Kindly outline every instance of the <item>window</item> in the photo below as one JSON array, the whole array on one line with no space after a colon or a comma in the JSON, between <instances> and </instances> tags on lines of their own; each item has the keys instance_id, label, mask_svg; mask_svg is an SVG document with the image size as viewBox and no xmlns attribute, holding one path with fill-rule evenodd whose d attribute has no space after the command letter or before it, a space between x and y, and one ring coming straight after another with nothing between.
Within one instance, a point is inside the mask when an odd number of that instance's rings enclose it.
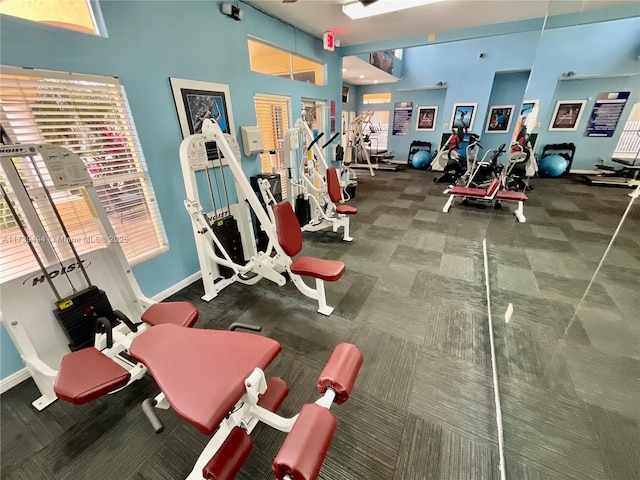
<instances>
[{"instance_id":1,"label":"window","mask_svg":"<svg viewBox=\"0 0 640 480\"><path fill-rule=\"evenodd\" d=\"M0 5L0 14L12 16L81 32L99 35L100 33L96 20L96 4L89 0L59 0L55 1L47 0L1 0Z\"/></svg>"},{"instance_id":2,"label":"window","mask_svg":"<svg viewBox=\"0 0 640 480\"><path fill-rule=\"evenodd\" d=\"M10 143L50 143L66 147L82 158L94 182L95 187L116 233L122 240L121 244L130 264L134 265L168 250L167 241L155 197L123 87L115 78L23 69L3 66L0 75L0 121L3 132L3 141ZM0 205L0 240L3 244L2 259L2 278L37 267L27 245L5 240L20 236L15 220L3 201ZM54 199L72 238L90 238L98 233L91 214L80 192L71 190L67 192L55 192ZM38 188L40 184L30 159L22 158L13 161L27 188ZM44 225L46 231L56 239L62 234L53 216L49 225ZM91 243L73 243L81 253L99 247ZM44 200L34 200L34 208L40 215L48 208ZM69 247L60 246L62 258L72 258ZM45 176L44 183L50 186L50 179Z\"/></svg>"},{"instance_id":3,"label":"window","mask_svg":"<svg viewBox=\"0 0 640 480\"><path fill-rule=\"evenodd\" d=\"M324 85L324 65L314 61L275 47L251 38L248 38L248 46L251 68L252 71L269 75L278 76L313 84L320 85Z\"/></svg>"},{"instance_id":4,"label":"window","mask_svg":"<svg viewBox=\"0 0 640 480\"><path fill-rule=\"evenodd\" d=\"M387 93L377 93L363 94L363 104L380 104L391 103L391 92Z\"/></svg>"},{"instance_id":5,"label":"window","mask_svg":"<svg viewBox=\"0 0 640 480\"><path fill-rule=\"evenodd\" d=\"M261 154L262 172L268 174L277 173L281 176L282 196L284 200L287 196L287 179L286 162L284 148L284 136L286 131L290 128L291 108L291 103L288 97L265 95L255 95L254 100L258 127L262 133L265 152ZM271 155L270 151L275 151L275 155Z\"/></svg>"}]
</instances>

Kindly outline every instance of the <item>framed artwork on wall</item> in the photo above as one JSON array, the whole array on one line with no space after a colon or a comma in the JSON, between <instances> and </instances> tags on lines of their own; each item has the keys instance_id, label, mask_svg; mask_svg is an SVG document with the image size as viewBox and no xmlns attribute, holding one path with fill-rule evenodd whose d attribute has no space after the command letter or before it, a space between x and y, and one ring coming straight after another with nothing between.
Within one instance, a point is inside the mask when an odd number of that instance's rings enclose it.
<instances>
[{"instance_id":1,"label":"framed artwork on wall","mask_svg":"<svg viewBox=\"0 0 640 480\"><path fill-rule=\"evenodd\" d=\"M437 119L438 106L417 106L416 126L415 127L416 131L435 131L435 127Z\"/></svg>"},{"instance_id":2,"label":"framed artwork on wall","mask_svg":"<svg viewBox=\"0 0 640 480\"><path fill-rule=\"evenodd\" d=\"M509 131L511 121L515 107L515 105L499 105L490 107L489 114L485 130L485 133L504 133Z\"/></svg>"},{"instance_id":3,"label":"framed artwork on wall","mask_svg":"<svg viewBox=\"0 0 640 480\"><path fill-rule=\"evenodd\" d=\"M474 117L477 107L477 103L454 103L451 121L451 128L454 129L460 127L470 130L473 128Z\"/></svg>"},{"instance_id":4,"label":"framed artwork on wall","mask_svg":"<svg viewBox=\"0 0 640 480\"><path fill-rule=\"evenodd\" d=\"M553 113L551 122L549 126L549 131L576 131L583 113L586 104L586 100L558 100Z\"/></svg>"},{"instance_id":5,"label":"framed artwork on wall","mask_svg":"<svg viewBox=\"0 0 640 480\"><path fill-rule=\"evenodd\" d=\"M231 102L228 85L175 78L169 78L183 138L196 133L201 133L202 123L207 118L215 120L219 125L222 131L235 138L235 130L232 112L229 107Z\"/></svg>"}]
</instances>

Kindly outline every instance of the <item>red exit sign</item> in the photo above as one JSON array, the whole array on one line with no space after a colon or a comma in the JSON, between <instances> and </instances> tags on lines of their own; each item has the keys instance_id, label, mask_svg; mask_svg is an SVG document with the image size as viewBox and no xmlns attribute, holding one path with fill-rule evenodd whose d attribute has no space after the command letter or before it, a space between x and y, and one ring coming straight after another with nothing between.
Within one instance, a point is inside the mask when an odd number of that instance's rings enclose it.
<instances>
[{"instance_id":1,"label":"red exit sign","mask_svg":"<svg viewBox=\"0 0 640 480\"><path fill-rule=\"evenodd\" d=\"M335 49L335 37L333 33L331 32L325 32L323 35L323 45L325 50L334 51Z\"/></svg>"}]
</instances>

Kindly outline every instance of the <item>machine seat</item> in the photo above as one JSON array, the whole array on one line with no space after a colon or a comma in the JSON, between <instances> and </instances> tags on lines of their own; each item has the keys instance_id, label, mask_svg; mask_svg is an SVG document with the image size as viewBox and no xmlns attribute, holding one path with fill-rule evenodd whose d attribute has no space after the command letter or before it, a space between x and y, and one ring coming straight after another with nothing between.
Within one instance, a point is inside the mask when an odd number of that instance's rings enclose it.
<instances>
[{"instance_id":1,"label":"machine seat","mask_svg":"<svg viewBox=\"0 0 640 480\"><path fill-rule=\"evenodd\" d=\"M163 302L152 305L142 314L141 319L144 323L154 326L168 323L186 327L191 327L198 320L198 311L195 306L188 302L181 301L177 302Z\"/></svg>"},{"instance_id":2,"label":"machine seat","mask_svg":"<svg viewBox=\"0 0 640 480\"><path fill-rule=\"evenodd\" d=\"M496 197L498 200L517 201L521 201L525 202L529 199L523 192L503 190L498 192Z\"/></svg>"},{"instance_id":3,"label":"machine seat","mask_svg":"<svg viewBox=\"0 0 640 480\"><path fill-rule=\"evenodd\" d=\"M346 215L353 215L357 214L357 208L347 205L340 205L336 207L336 213Z\"/></svg>"},{"instance_id":4,"label":"machine seat","mask_svg":"<svg viewBox=\"0 0 640 480\"><path fill-rule=\"evenodd\" d=\"M290 267L292 273L303 276L307 276L321 279L327 281L335 281L341 278L344 273L346 268L344 263L340 261L324 259L312 257L307 257L303 256L295 260Z\"/></svg>"},{"instance_id":5,"label":"machine seat","mask_svg":"<svg viewBox=\"0 0 640 480\"><path fill-rule=\"evenodd\" d=\"M186 328L171 324L162 324L149 329L136 337L131 344L130 353L132 357L146 366L171 406L179 416L207 435L211 435L246 391L244 381L256 368L266 369L281 350L280 344L274 340L254 334L226 331Z\"/></svg>"},{"instance_id":6,"label":"machine seat","mask_svg":"<svg viewBox=\"0 0 640 480\"><path fill-rule=\"evenodd\" d=\"M62 359L54 385L54 391L57 397L73 404L80 405L87 403L124 386L128 383L130 376L128 371L94 347L90 347L66 354Z\"/></svg>"}]
</instances>

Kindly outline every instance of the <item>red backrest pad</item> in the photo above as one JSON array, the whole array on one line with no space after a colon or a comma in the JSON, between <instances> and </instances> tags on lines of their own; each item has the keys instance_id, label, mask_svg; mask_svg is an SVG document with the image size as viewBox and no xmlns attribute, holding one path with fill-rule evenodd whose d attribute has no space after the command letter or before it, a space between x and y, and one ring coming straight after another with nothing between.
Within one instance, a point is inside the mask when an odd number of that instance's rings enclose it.
<instances>
[{"instance_id":1,"label":"red backrest pad","mask_svg":"<svg viewBox=\"0 0 640 480\"><path fill-rule=\"evenodd\" d=\"M298 254L302 248L302 232L300 226L290 203L285 200L275 205L273 209L278 242L287 255L292 257Z\"/></svg>"},{"instance_id":2,"label":"red backrest pad","mask_svg":"<svg viewBox=\"0 0 640 480\"><path fill-rule=\"evenodd\" d=\"M487 189L486 196L490 197L494 195L494 194L498 188L500 183L500 179L498 178L494 178L491 183Z\"/></svg>"},{"instance_id":3,"label":"red backrest pad","mask_svg":"<svg viewBox=\"0 0 640 480\"><path fill-rule=\"evenodd\" d=\"M332 202L337 203L341 200L341 191L338 174L335 167L329 167L326 172L326 177L328 193L330 198Z\"/></svg>"}]
</instances>

